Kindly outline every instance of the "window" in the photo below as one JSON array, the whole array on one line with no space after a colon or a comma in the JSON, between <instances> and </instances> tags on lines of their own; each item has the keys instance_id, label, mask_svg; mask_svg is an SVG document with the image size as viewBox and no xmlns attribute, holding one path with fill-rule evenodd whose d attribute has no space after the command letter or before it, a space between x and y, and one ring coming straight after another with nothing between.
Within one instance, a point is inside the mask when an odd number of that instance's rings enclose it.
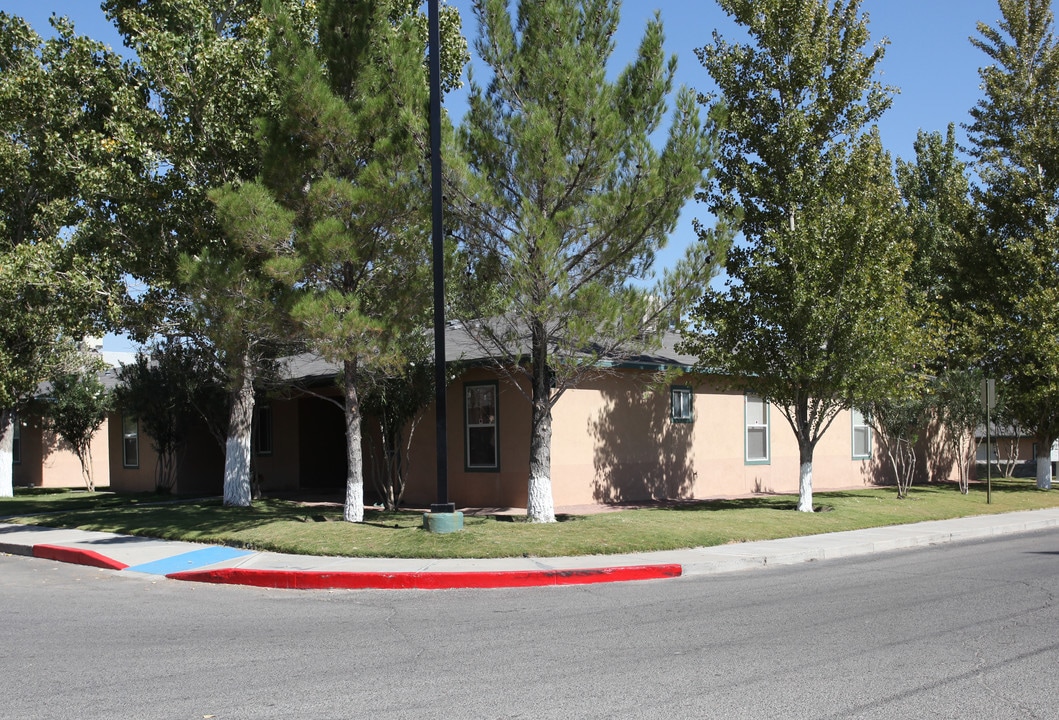
<instances>
[{"instance_id":1,"label":"window","mask_svg":"<svg viewBox=\"0 0 1059 720\"><path fill-rule=\"evenodd\" d=\"M872 437L871 428L862 412L855 408L851 410L852 426L852 455L854 459L866 459L871 457L871 445Z\"/></svg>"},{"instance_id":2,"label":"window","mask_svg":"<svg viewBox=\"0 0 1059 720\"><path fill-rule=\"evenodd\" d=\"M693 406L692 401L693 397L692 388L685 386L671 386L671 418L674 423L689 423L693 421Z\"/></svg>"},{"instance_id":3,"label":"window","mask_svg":"<svg viewBox=\"0 0 1059 720\"><path fill-rule=\"evenodd\" d=\"M256 407L257 418L256 429L256 451L258 455L270 455L273 451L273 419L271 407L267 405Z\"/></svg>"},{"instance_id":4,"label":"window","mask_svg":"<svg viewBox=\"0 0 1059 720\"><path fill-rule=\"evenodd\" d=\"M469 383L464 385L465 403L465 461L467 470L499 470L498 447L498 423L497 400L498 386L494 381L484 383Z\"/></svg>"},{"instance_id":5,"label":"window","mask_svg":"<svg viewBox=\"0 0 1059 720\"><path fill-rule=\"evenodd\" d=\"M21 464L21 429L21 421L17 414L12 415L13 431L13 441L12 450L13 464Z\"/></svg>"},{"instance_id":6,"label":"window","mask_svg":"<svg viewBox=\"0 0 1059 720\"><path fill-rule=\"evenodd\" d=\"M745 398L745 461L749 464L767 464L769 460L769 410L767 402L760 397L747 394Z\"/></svg>"},{"instance_id":7,"label":"window","mask_svg":"<svg viewBox=\"0 0 1059 720\"><path fill-rule=\"evenodd\" d=\"M123 466L129 468L139 468L138 440L138 419L132 416L122 415L122 422L123 446Z\"/></svg>"}]
</instances>

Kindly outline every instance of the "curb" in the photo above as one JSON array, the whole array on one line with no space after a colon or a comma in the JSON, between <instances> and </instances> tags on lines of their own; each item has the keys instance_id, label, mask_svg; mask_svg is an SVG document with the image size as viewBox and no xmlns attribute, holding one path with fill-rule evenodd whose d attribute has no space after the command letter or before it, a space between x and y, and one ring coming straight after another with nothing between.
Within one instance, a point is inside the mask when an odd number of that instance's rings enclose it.
<instances>
[{"instance_id":1,"label":"curb","mask_svg":"<svg viewBox=\"0 0 1059 720\"><path fill-rule=\"evenodd\" d=\"M112 570L123 570L129 566L90 550L55 545L39 544L32 547L32 553L33 557Z\"/></svg>"},{"instance_id":2,"label":"curb","mask_svg":"<svg viewBox=\"0 0 1059 720\"><path fill-rule=\"evenodd\" d=\"M418 589L425 590L548 587L680 578L685 572L679 562L595 568L485 571L437 571L402 572L274 570L233 567L202 570L190 570L165 574L166 578L179 581L250 586L263 588L309 590L342 589ZM140 566L133 567L89 549L53 544L20 545L12 543L0 543L0 552L110 570L136 572Z\"/></svg>"},{"instance_id":3,"label":"curb","mask_svg":"<svg viewBox=\"0 0 1059 720\"><path fill-rule=\"evenodd\" d=\"M664 579L681 577L683 568L678 564L661 564L587 569L472 572L336 572L269 570L234 568L183 572L166 575L169 579L184 581L239 585L283 589L418 589L429 590L452 589L486 589L575 585Z\"/></svg>"}]
</instances>

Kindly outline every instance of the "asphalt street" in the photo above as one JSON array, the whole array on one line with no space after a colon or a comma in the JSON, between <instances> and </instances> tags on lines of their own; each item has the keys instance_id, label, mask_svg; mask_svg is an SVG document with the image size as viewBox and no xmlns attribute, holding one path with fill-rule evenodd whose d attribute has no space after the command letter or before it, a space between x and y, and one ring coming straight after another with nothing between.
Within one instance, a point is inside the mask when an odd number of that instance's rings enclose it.
<instances>
[{"instance_id":1,"label":"asphalt street","mask_svg":"<svg viewBox=\"0 0 1059 720\"><path fill-rule=\"evenodd\" d=\"M1059 664L1059 530L895 552L869 557L650 582L502 590L305 592L183 583L24 557L0 556L0 672L5 681L0 718L572 718L1053 718L1059 702L1054 676Z\"/></svg>"}]
</instances>

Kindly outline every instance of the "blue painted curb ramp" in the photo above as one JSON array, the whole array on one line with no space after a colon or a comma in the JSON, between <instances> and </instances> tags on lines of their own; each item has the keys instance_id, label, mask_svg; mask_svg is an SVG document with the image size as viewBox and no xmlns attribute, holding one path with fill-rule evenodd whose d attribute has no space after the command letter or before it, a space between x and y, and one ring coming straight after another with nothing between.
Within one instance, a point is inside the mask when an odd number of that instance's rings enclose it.
<instances>
[{"instance_id":1,"label":"blue painted curb ramp","mask_svg":"<svg viewBox=\"0 0 1059 720\"><path fill-rule=\"evenodd\" d=\"M207 566L252 554L253 551L221 546L212 546L135 566L125 568L126 571L163 575L194 570Z\"/></svg>"},{"instance_id":2,"label":"blue painted curb ramp","mask_svg":"<svg viewBox=\"0 0 1059 720\"><path fill-rule=\"evenodd\" d=\"M462 512L444 513L431 513L423 513L423 528L429 532L441 534L455 532L462 530L464 526L464 516Z\"/></svg>"}]
</instances>

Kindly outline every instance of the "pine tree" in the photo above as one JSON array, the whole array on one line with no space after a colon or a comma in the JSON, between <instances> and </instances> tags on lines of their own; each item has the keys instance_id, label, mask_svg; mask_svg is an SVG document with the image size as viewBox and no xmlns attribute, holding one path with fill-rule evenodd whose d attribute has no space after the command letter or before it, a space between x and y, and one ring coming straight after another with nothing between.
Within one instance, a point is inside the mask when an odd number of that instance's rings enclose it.
<instances>
[{"instance_id":1,"label":"pine tree","mask_svg":"<svg viewBox=\"0 0 1059 720\"><path fill-rule=\"evenodd\" d=\"M514 18L506 0L476 0L480 34L476 47L490 74L487 84L472 81L470 105L458 138L469 169L463 188L453 191L463 245L471 259L475 282L493 288L459 311L478 334L479 343L529 400L532 409L527 517L536 522L554 521L550 456L552 409L566 391L598 369L602 359L616 360L655 344L687 298L690 283L712 273L711 247L696 245L679 267L649 289L655 253L664 246L682 208L699 185L710 162L710 133L699 120L693 92L683 89L676 93L672 118L661 151L651 141L662 130L677 60L664 56L662 23L657 17L648 23L634 60L612 81L608 79L608 66L620 13L616 0L521 0Z\"/></svg>"},{"instance_id":2,"label":"pine tree","mask_svg":"<svg viewBox=\"0 0 1059 720\"><path fill-rule=\"evenodd\" d=\"M263 124L263 169L260 181L232 189L219 198L227 202L245 202L243 216L286 218L274 239L289 238L289 253L277 253L268 268L297 296L291 312L310 345L328 359L341 364L347 447L346 521L361 522L364 515L361 396L372 379L398 370L407 360L407 353L429 323L430 281L430 223L423 141L427 134L427 79L421 18L414 2L385 0L320 1L317 46L295 33L289 17L277 2L266 6L274 13L269 60L276 72L279 94L278 112ZM448 67L449 80L459 76L462 64Z\"/></svg>"}]
</instances>

